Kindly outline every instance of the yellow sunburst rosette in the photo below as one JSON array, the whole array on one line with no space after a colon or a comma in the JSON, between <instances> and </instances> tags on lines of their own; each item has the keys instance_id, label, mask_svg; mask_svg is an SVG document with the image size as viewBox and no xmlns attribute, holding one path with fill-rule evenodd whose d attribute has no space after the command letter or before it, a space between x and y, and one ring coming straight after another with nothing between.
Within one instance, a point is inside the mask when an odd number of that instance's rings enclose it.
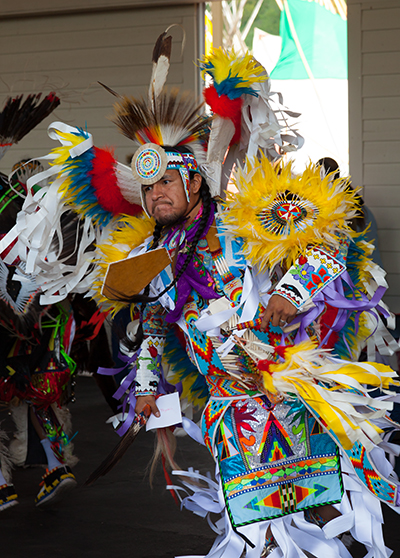
<instances>
[{"instance_id":1,"label":"yellow sunburst rosette","mask_svg":"<svg viewBox=\"0 0 400 558\"><path fill-rule=\"evenodd\" d=\"M247 160L245 166L236 170L233 181L237 189L235 193L227 192L226 211L223 212L222 220L228 234L241 237L244 241L243 252L252 265L257 265L260 270L270 269L279 263L290 267L308 246L324 244L334 248L339 246L338 234L354 235L349 225L357 210L356 195L354 191L346 188L346 183L340 179L332 181L329 177L321 178L319 169L310 164L302 174L294 176L291 163L273 166L265 156L261 155L260 159Z\"/></svg>"}]
</instances>

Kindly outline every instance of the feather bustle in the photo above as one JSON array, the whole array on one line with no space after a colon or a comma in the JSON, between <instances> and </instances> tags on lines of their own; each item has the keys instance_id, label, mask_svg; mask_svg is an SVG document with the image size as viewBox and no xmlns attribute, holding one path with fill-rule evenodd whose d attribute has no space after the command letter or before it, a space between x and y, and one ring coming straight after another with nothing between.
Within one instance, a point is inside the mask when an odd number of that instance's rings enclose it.
<instances>
[{"instance_id":1,"label":"feather bustle","mask_svg":"<svg viewBox=\"0 0 400 558\"><path fill-rule=\"evenodd\" d=\"M18 142L54 110L60 104L60 100L53 92L45 96L40 102L41 93L28 95L24 101L22 94L14 98L10 97L6 100L5 105L0 115L0 144L7 143L13 144Z\"/></svg>"}]
</instances>

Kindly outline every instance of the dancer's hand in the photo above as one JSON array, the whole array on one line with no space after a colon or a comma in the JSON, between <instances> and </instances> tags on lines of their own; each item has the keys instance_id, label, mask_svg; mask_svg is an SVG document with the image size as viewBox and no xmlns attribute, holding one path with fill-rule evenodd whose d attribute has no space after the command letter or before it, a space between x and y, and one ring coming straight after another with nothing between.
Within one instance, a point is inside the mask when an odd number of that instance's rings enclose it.
<instances>
[{"instance_id":1,"label":"dancer's hand","mask_svg":"<svg viewBox=\"0 0 400 558\"><path fill-rule=\"evenodd\" d=\"M157 406L155 401L156 401L154 396L152 395L146 395L144 396L139 396L137 397L135 410L136 414L139 414L144 411L144 410L147 405L150 409L151 413L152 413L157 417L161 416Z\"/></svg>"},{"instance_id":2,"label":"dancer's hand","mask_svg":"<svg viewBox=\"0 0 400 558\"><path fill-rule=\"evenodd\" d=\"M273 327L284 327L292 321L296 315L297 309L294 305L285 298L277 294L270 297L267 307L262 316L261 330L265 331L270 320Z\"/></svg>"}]
</instances>

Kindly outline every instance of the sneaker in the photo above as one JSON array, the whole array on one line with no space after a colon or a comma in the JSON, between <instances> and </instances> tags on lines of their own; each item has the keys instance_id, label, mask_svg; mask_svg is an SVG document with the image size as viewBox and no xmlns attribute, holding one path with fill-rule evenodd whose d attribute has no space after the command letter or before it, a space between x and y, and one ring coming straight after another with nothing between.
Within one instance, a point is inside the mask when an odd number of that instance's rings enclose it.
<instances>
[{"instance_id":1,"label":"sneaker","mask_svg":"<svg viewBox=\"0 0 400 558\"><path fill-rule=\"evenodd\" d=\"M0 511L2 511L17 504L18 504L17 497L15 490L13 485L4 484L0 486Z\"/></svg>"},{"instance_id":2,"label":"sneaker","mask_svg":"<svg viewBox=\"0 0 400 558\"><path fill-rule=\"evenodd\" d=\"M68 466L61 466L46 472L42 479L41 488L35 500L36 507L42 506L46 506L59 500L63 496L65 492L69 491L74 488L77 484L76 480L71 470Z\"/></svg>"}]
</instances>

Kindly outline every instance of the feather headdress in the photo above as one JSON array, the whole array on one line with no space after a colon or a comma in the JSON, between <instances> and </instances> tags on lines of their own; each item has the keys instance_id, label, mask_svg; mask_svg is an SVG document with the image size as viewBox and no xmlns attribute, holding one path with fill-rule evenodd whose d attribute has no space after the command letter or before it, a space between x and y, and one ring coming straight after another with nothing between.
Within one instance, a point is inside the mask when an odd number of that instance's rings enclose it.
<instances>
[{"instance_id":1,"label":"feather headdress","mask_svg":"<svg viewBox=\"0 0 400 558\"><path fill-rule=\"evenodd\" d=\"M233 49L229 52L225 51L221 47L212 50L211 54L205 57L200 61L203 75L208 73L213 79L213 86L216 90L219 96L225 95L230 99L238 98L247 93L248 94L257 95L252 88L253 83L265 81L267 78L264 69L251 55L247 53L240 57Z\"/></svg>"},{"instance_id":2,"label":"feather headdress","mask_svg":"<svg viewBox=\"0 0 400 558\"><path fill-rule=\"evenodd\" d=\"M187 146L192 150L199 164L205 161L205 149L211 122L211 117L201 116L203 103L198 103L189 92L180 93L178 89L173 89L169 91L164 91L158 95L157 102L152 106L144 99L136 99L124 96L114 104L115 115L113 121L124 135L133 141L136 148L149 142L161 146L180 147Z\"/></svg>"},{"instance_id":3,"label":"feather headdress","mask_svg":"<svg viewBox=\"0 0 400 558\"><path fill-rule=\"evenodd\" d=\"M172 45L172 37L167 35L168 30L159 36L153 49L152 64L152 74L149 89L149 101L154 108L154 104L161 91L166 81L169 70Z\"/></svg>"},{"instance_id":4,"label":"feather headdress","mask_svg":"<svg viewBox=\"0 0 400 558\"><path fill-rule=\"evenodd\" d=\"M349 223L356 213L357 207L354 192L348 190L342 180L330 181L329 177L321 178L319 169L310 164L302 175L293 176L291 163L274 167L263 154L259 161L247 159L245 168L238 168L234 177L234 182L238 190L235 194L228 194L227 211L223 212L223 220L228 234L244 238L244 253L251 263L261 269L266 268L270 269L283 260L288 266L292 265L298 256L310 245L323 243L337 248L337 232L352 235Z\"/></svg>"},{"instance_id":5,"label":"feather headdress","mask_svg":"<svg viewBox=\"0 0 400 558\"><path fill-rule=\"evenodd\" d=\"M257 92L252 87L255 83L266 81L268 78L263 67L249 54L238 56L234 50L228 52L219 48L212 50L211 54L203 58L200 62L204 79L206 74L212 77L213 83L204 90L204 96L207 103L215 114L231 120L235 127L235 132L229 143L236 143L240 140L241 124L241 113L243 102L243 95L248 94L258 97Z\"/></svg>"},{"instance_id":6,"label":"feather headdress","mask_svg":"<svg viewBox=\"0 0 400 558\"><path fill-rule=\"evenodd\" d=\"M157 38L153 52L152 63L152 74L147 98L135 98L116 94L118 99L114 106L115 115L112 120L123 134L132 140L136 149L131 164L134 178L140 184L151 184L157 182L163 175L167 168L177 169L181 175L187 199L189 200L190 180L190 172L200 172L200 167L206 160L206 152L212 117L206 117L203 113L203 103L197 102L192 93L182 92L177 89L168 90L164 88L169 69L172 43L172 38L167 35L169 28ZM121 193L125 197L134 194L127 191ZM141 186L135 195L141 193ZM144 199L142 204L146 212ZM190 155L186 154L189 149Z\"/></svg>"},{"instance_id":7,"label":"feather headdress","mask_svg":"<svg viewBox=\"0 0 400 558\"><path fill-rule=\"evenodd\" d=\"M211 54L199 60L204 80L207 74L214 82L204 90L205 101L209 105L215 116L210 136L207 154L207 162L205 170L213 196L221 193L221 182L222 166L229 146L238 143L241 137L243 97L247 94L258 97L257 93L252 86L260 82L266 81L268 77L263 68L251 55L238 56L234 51L228 52L220 48L212 50Z\"/></svg>"}]
</instances>

